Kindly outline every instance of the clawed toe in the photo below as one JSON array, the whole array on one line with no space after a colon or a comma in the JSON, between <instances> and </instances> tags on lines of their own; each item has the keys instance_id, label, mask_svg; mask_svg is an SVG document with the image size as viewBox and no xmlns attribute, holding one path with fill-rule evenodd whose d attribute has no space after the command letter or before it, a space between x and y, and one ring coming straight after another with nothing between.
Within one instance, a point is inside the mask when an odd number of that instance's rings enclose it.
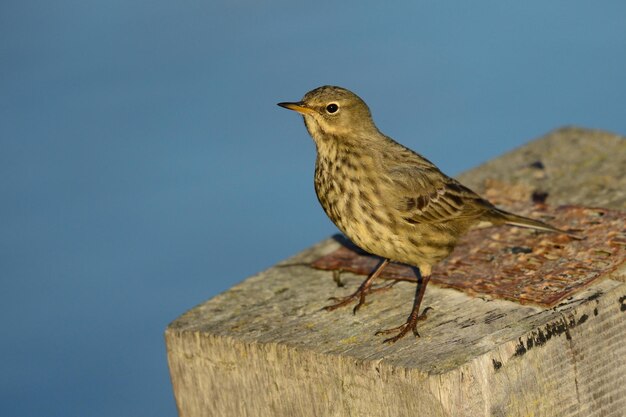
<instances>
[{"instance_id":1,"label":"clawed toe","mask_svg":"<svg viewBox=\"0 0 626 417\"><path fill-rule=\"evenodd\" d=\"M354 315L365 303L366 295L378 292L382 292L388 290L394 286L397 283L395 281L390 283L376 288L372 288L369 286L364 286L360 287L357 291L350 295L345 297L330 297L328 301L335 301L335 303L322 308L327 311L332 311L338 308L345 306L358 299L358 302L353 309Z\"/></svg>"},{"instance_id":2,"label":"clawed toe","mask_svg":"<svg viewBox=\"0 0 626 417\"><path fill-rule=\"evenodd\" d=\"M336 309L347 305L354 301L354 300L359 299L359 301L353 309L353 313L356 313L360 307L364 304L366 292L360 290L348 296L344 297L332 297L328 299L336 302L336 303L324 307L323 309L327 311L332 311Z\"/></svg>"},{"instance_id":3,"label":"clawed toe","mask_svg":"<svg viewBox=\"0 0 626 417\"><path fill-rule=\"evenodd\" d=\"M332 311L336 309L344 306L350 303L355 299L354 294L347 297L340 298L338 297L333 297L329 298L329 300L334 301L336 301L336 303L323 307L324 310L328 311Z\"/></svg>"},{"instance_id":4,"label":"clawed toe","mask_svg":"<svg viewBox=\"0 0 626 417\"><path fill-rule=\"evenodd\" d=\"M384 259L377 267L374 271L366 280L362 282L357 291L347 297L339 298L331 297L336 303L322 308L327 311L331 311L344 306L356 299L360 300L353 309L353 313L356 313L365 302L365 296L370 293L381 291L391 288L393 284L371 289L373 279L377 278L382 271L389 262L389 259Z\"/></svg>"},{"instance_id":5,"label":"clawed toe","mask_svg":"<svg viewBox=\"0 0 626 417\"><path fill-rule=\"evenodd\" d=\"M382 342L391 344L397 341L402 338L411 330L416 337L420 337L420 336L416 328L416 323L411 323L407 321L407 322L399 326L392 328L388 329L380 330L375 333L377 335L383 335L391 333L398 331L398 334L392 337L386 339Z\"/></svg>"},{"instance_id":6,"label":"clawed toe","mask_svg":"<svg viewBox=\"0 0 626 417\"><path fill-rule=\"evenodd\" d=\"M430 307L426 307L420 316L416 316L410 315L406 322L399 326L387 329L380 330L375 333L375 335L384 335L396 332L398 332L398 334L392 337L385 339L382 343L394 343L405 336L410 330L416 337L420 337L420 336L417 330L417 322L425 320L427 316L426 312L433 309Z\"/></svg>"}]
</instances>

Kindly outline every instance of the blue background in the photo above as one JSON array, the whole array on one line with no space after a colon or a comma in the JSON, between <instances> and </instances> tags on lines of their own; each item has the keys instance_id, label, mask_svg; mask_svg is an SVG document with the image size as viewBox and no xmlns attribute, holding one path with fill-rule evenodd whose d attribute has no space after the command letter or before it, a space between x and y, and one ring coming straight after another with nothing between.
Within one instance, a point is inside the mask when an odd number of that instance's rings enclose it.
<instances>
[{"instance_id":1,"label":"blue background","mask_svg":"<svg viewBox=\"0 0 626 417\"><path fill-rule=\"evenodd\" d=\"M275 106L275 102L299 100L306 91L323 84L337 84L353 90L369 103L380 130L427 156L450 174L456 174L562 125L573 124L626 134L626 2L537 1L411 2L385 4L381 2L273 1L24 1L0 4L0 313L3 323L0 344L0 415L10 416L174 416L176 411L168 375L163 335L166 325L180 314L252 274L336 232L317 204L312 185L314 147L298 115Z\"/></svg>"}]
</instances>

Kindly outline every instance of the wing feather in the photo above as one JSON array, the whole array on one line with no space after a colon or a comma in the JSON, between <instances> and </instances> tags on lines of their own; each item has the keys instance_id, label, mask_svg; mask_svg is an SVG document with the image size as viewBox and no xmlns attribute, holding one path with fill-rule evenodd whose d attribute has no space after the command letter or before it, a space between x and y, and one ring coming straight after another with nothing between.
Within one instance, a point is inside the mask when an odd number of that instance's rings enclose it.
<instances>
[{"instance_id":1,"label":"wing feather","mask_svg":"<svg viewBox=\"0 0 626 417\"><path fill-rule=\"evenodd\" d=\"M442 173L435 167L402 167L391 170L389 176L398 190L396 208L402 212L404 220L412 224L425 223L444 223L453 221L478 218L485 212L493 209L493 205L479 196L471 190L458 182Z\"/></svg>"}]
</instances>

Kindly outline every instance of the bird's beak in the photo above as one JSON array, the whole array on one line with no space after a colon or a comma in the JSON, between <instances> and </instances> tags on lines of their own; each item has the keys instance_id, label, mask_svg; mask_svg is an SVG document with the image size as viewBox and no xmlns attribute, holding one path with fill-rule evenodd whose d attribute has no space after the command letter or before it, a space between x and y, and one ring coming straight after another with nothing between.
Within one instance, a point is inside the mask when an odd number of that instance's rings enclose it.
<instances>
[{"instance_id":1,"label":"bird's beak","mask_svg":"<svg viewBox=\"0 0 626 417\"><path fill-rule=\"evenodd\" d=\"M282 102L277 104L280 106L294 111L295 111L304 115L305 114L310 114L315 112L314 110L308 107L302 102Z\"/></svg>"}]
</instances>

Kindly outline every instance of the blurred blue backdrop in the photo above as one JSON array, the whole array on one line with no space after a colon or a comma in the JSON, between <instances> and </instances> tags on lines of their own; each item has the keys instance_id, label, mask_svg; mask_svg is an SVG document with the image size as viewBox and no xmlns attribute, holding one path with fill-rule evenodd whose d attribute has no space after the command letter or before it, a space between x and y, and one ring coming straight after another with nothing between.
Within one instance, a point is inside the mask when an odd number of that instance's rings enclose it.
<instances>
[{"instance_id":1,"label":"blurred blue backdrop","mask_svg":"<svg viewBox=\"0 0 626 417\"><path fill-rule=\"evenodd\" d=\"M381 130L434 161L450 174L456 174L567 123L626 134L626 1L444 2L415 1L385 5L381 2L297 2L114 0L105 1L23 1L0 4L0 246L1 343L0 414L6 416L175 416L176 411L168 374L162 333L167 324L181 313L250 275L336 232L316 202L312 184L314 148L299 116L274 105L280 101L298 100L307 91L324 83L349 87L367 101Z\"/></svg>"}]
</instances>

